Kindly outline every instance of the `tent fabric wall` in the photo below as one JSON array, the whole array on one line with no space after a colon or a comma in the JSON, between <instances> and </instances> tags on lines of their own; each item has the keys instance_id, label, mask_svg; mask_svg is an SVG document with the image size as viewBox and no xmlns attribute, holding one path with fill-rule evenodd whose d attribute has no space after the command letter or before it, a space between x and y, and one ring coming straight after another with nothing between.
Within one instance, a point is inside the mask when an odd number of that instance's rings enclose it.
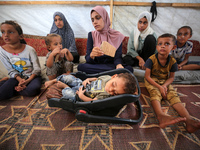
<instances>
[{"instance_id":1,"label":"tent fabric wall","mask_svg":"<svg viewBox=\"0 0 200 150\"><path fill-rule=\"evenodd\" d=\"M87 38L87 34L94 29L91 22L90 15L90 10L96 5L46 5L0 5L0 22L7 20L14 20L18 22L22 27L24 34L39 35L44 36L49 33L51 27L53 22L53 13L57 11L61 12L65 15L75 34L75 37L80 38ZM199 31L200 23L200 8L187 8L165 7L157 7L158 14L156 20L150 25L154 29L158 36L164 33L171 33L176 35L177 29L183 25L187 25L191 26L193 30L193 35L191 39L200 41L200 29ZM137 24L137 17L139 13L145 10L150 11L150 6L113 6L113 20L112 24L114 29L119 31L125 35L125 36L129 36L130 33ZM199 0L158 0L156 2L166 2L174 3L172 2L181 3L199 3ZM134 2L151 2L153 1L147 0L131 0ZM107 6L103 6L107 11L110 15L110 8L107 4ZM126 1L124 0L117 0L120 1Z\"/></svg>"}]
</instances>

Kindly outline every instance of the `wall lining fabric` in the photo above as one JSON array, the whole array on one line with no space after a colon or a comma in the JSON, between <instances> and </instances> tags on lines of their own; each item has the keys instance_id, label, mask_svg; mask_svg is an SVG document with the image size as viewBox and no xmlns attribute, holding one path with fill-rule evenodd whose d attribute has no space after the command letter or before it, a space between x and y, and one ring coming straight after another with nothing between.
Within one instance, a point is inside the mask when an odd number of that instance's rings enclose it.
<instances>
[{"instance_id":1,"label":"wall lining fabric","mask_svg":"<svg viewBox=\"0 0 200 150\"><path fill-rule=\"evenodd\" d=\"M110 7L110 1L57 1L37 1L43 3L39 4L28 4L24 5L20 4L5 4L12 1L4 1L0 0L0 22L7 20L14 20L18 22L22 27L25 34L38 35L44 36L49 33L53 20L53 14L55 11L59 11L63 13L66 17L71 26L75 33L75 37L80 38L87 38L87 33L94 30L90 18L90 11L94 6L98 5L102 5L108 12L110 15L110 8L113 8L112 23L112 28L121 32L126 36L128 36L137 23L136 20L139 13L146 10L150 11L150 5L152 1L148 0L139 0L125 1L121 0L113 1L113 7ZM188 25L192 27L194 33L191 39L194 39L200 41L200 29L199 31L200 23L200 4L198 0L169 0L157 0L157 8L158 14L156 19L151 25L157 34L159 37L159 35L167 32L176 35L177 29L184 25ZM48 2L54 3L58 2L62 3L71 2L78 4L48 4ZM33 2L31 1L26 1L12 0L15 2ZM127 2L132 6L125 5L121 5ZM132 5L134 2L136 6Z\"/></svg>"}]
</instances>

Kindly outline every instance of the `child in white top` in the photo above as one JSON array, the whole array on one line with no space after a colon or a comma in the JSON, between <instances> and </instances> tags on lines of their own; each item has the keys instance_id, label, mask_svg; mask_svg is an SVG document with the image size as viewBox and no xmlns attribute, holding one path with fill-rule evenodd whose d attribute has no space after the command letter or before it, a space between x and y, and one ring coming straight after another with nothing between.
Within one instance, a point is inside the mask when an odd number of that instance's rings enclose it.
<instances>
[{"instance_id":1,"label":"child in white top","mask_svg":"<svg viewBox=\"0 0 200 150\"><path fill-rule=\"evenodd\" d=\"M187 40L190 39L192 36L192 31L191 27L187 26L182 26L182 27L178 29L177 34L177 39L176 44L177 48L172 51L171 53L173 57L177 60L178 65L178 69L181 70L196 70L200 69L200 65L196 64L190 64L188 63L188 59L191 53L192 53L193 43Z\"/></svg>"},{"instance_id":2,"label":"child in white top","mask_svg":"<svg viewBox=\"0 0 200 150\"><path fill-rule=\"evenodd\" d=\"M17 93L18 93L24 96L34 96L38 94L39 94L41 86L41 75L40 77L41 70L38 58L35 49L28 45L24 44L26 42L23 38L23 32L21 28L16 22L12 21L6 21L1 24L1 26L2 38L6 44L0 47L0 58L5 67L8 70L8 74L11 78L7 80L3 80L0 87L0 100L5 99L11 98L13 96Z\"/></svg>"}]
</instances>

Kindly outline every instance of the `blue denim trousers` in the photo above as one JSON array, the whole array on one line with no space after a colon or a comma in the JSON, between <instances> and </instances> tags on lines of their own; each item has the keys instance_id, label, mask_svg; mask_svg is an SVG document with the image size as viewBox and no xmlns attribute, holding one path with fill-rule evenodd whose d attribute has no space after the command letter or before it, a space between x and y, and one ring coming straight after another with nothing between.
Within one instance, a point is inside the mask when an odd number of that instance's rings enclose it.
<instances>
[{"instance_id":1,"label":"blue denim trousers","mask_svg":"<svg viewBox=\"0 0 200 150\"><path fill-rule=\"evenodd\" d=\"M71 75L59 75L61 76L57 77L57 81L60 81L68 85L69 86L71 87L67 87L62 90L62 94L63 96L62 98L68 99L74 101L76 100L75 95L76 95L76 91L80 89L78 88L82 86L82 80Z\"/></svg>"}]
</instances>

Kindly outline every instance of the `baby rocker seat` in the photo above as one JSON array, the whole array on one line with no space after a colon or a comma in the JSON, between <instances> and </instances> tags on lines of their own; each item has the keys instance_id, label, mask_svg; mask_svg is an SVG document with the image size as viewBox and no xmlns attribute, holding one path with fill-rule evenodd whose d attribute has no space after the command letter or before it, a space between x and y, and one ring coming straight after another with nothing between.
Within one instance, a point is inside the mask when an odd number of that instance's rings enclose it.
<instances>
[{"instance_id":1,"label":"baby rocker seat","mask_svg":"<svg viewBox=\"0 0 200 150\"><path fill-rule=\"evenodd\" d=\"M62 98L60 99L56 98L52 98L48 99L48 103L50 107L58 107L68 111L74 112L77 120L90 123L112 123L123 124L121 123L128 124L135 124L141 121L142 117L143 117L141 105L139 99L141 93L139 85L137 80L135 76L129 70L125 69L117 69L109 71L108 71L96 74L87 74L83 72L72 73L72 76L73 75L83 80L87 79L85 78L98 77L104 75L109 75L111 76L115 74L118 74L127 72L133 75L136 80L137 84L138 91L138 95L126 94L109 97L104 99L87 102L78 101L74 102L70 100ZM137 106L138 116L136 120L131 119L121 118L115 117L119 112L122 107L129 103L133 103Z\"/></svg>"}]
</instances>

